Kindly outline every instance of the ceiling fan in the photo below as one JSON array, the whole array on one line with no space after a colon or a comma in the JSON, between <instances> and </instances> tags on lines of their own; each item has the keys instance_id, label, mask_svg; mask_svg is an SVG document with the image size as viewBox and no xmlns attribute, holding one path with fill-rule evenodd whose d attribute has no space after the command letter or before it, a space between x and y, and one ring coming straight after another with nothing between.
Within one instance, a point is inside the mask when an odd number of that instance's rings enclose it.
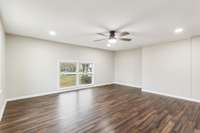
<instances>
[{"instance_id":1,"label":"ceiling fan","mask_svg":"<svg viewBox=\"0 0 200 133\"><path fill-rule=\"evenodd\" d=\"M123 38L126 36L131 34L128 32L118 32L114 30L112 30L106 33L97 33L97 34L105 37L106 38L95 40L94 41L94 42L103 41L107 40L109 43L113 44L117 42L118 40L123 41L129 42L133 39L129 38Z\"/></svg>"}]
</instances>

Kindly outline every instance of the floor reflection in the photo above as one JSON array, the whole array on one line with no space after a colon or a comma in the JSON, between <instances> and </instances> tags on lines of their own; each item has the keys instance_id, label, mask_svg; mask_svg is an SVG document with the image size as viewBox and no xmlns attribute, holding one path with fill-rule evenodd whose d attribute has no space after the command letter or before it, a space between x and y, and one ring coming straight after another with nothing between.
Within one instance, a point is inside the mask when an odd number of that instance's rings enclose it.
<instances>
[{"instance_id":1,"label":"floor reflection","mask_svg":"<svg viewBox=\"0 0 200 133\"><path fill-rule=\"evenodd\" d=\"M93 99L92 90L90 89L86 89L88 90L83 90L61 94L59 95L58 104L58 111L61 115L65 114L69 114L70 112L71 117L76 116L77 113L83 113L88 110L88 109L92 107Z\"/></svg>"}]
</instances>

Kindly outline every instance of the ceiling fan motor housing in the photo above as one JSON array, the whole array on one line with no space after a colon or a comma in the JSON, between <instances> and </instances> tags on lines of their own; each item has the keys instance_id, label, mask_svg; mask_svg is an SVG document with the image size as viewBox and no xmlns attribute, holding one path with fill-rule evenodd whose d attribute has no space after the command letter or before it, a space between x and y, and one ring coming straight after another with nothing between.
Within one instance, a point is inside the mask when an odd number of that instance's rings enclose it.
<instances>
[{"instance_id":1,"label":"ceiling fan motor housing","mask_svg":"<svg viewBox=\"0 0 200 133\"><path fill-rule=\"evenodd\" d=\"M115 33L117 32L115 31L110 31L110 39L115 38L116 38Z\"/></svg>"}]
</instances>

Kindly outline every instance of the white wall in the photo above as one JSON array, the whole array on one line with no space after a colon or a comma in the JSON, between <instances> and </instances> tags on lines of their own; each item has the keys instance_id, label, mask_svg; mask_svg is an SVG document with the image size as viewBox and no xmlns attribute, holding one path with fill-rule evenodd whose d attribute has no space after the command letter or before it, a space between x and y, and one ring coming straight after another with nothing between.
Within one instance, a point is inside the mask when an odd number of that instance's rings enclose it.
<instances>
[{"instance_id":1,"label":"white wall","mask_svg":"<svg viewBox=\"0 0 200 133\"><path fill-rule=\"evenodd\" d=\"M128 84L134 86L138 86L135 83L135 79L139 79L142 77L141 82L142 80L142 89L147 91L174 96L182 97L191 99L200 100L200 37L196 37L194 38L168 43L163 43L155 45L148 46L142 48L142 52L138 52L138 49L135 50L121 51L115 53L115 81L119 82L122 84ZM139 67L142 67L142 73L136 73L140 71Z\"/></svg>"},{"instance_id":2,"label":"white wall","mask_svg":"<svg viewBox=\"0 0 200 133\"><path fill-rule=\"evenodd\" d=\"M57 60L72 60L89 61L94 62L95 66L95 84L100 84L109 83L113 82L114 76L114 59L113 52L95 49L90 48L86 48L72 45L64 44L41 40L29 38L12 35L7 35L6 40L7 40L6 55L6 63L7 67L6 76L6 81L8 93L8 98L18 97L23 96L49 92L53 91L58 90L57 85Z\"/></svg>"},{"instance_id":3,"label":"white wall","mask_svg":"<svg viewBox=\"0 0 200 133\"><path fill-rule=\"evenodd\" d=\"M89 48L80 47L72 45L64 44L29 38L11 35L7 35L6 60L7 69L6 74L6 81L8 92L8 98L23 96L54 91L57 90L57 60L72 60L91 61L95 63L95 84L110 83L114 80L117 83L139 87L141 87L145 90L172 95L200 100L200 69L200 37L174 42L156 45L152 45L147 47L123 51L113 52Z\"/></svg>"},{"instance_id":4,"label":"white wall","mask_svg":"<svg viewBox=\"0 0 200 133\"><path fill-rule=\"evenodd\" d=\"M141 75L142 69L142 49L140 48L137 49L129 50L115 52L115 82L117 83L134 86L137 87L141 87L142 85L142 73Z\"/></svg>"},{"instance_id":5,"label":"white wall","mask_svg":"<svg viewBox=\"0 0 200 133\"><path fill-rule=\"evenodd\" d=\"M200 101L200 37L196 37L198 38L193 38L192 41L192 97L196 99L199 99Z\"/></svg>"},{"instance_id":6,"label":"white wall","mask_svg":"<svg viewBox=\"0 0 200 133\"><path fill-rule=\"evenodd\" d=\"M148 47L143 48L143 53L142 57L143 67L142 75L143 79L143 89L153 91L179 96L190 98L191 96L191 47L190 40L183 40L185 41L180 41L176 42L157 45L153 45Z\"/></svg>"},{"instance_id":7,"label":"white wall","mask_svg":"<svg viewBox=\"0 0 200 133\"><path fill-rule=\"evenodd\" d=\"M5 37L2 22L1 24L1 19L0 22L0 121L1 119L4 107L5 97Z\"/></svg>"}]
</instances>

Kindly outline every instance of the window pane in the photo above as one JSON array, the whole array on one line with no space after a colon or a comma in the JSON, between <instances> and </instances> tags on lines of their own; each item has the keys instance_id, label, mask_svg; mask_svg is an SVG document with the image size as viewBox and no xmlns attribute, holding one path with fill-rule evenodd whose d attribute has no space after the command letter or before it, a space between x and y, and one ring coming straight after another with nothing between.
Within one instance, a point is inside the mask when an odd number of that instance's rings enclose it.
<instances>
[{"instance_id":1,"label":"window pane","mask_svg":"<svg viewBox=\"0 0 200 133\"><path fill-rule=\"evenodd\" d=\"M93 64L89 64L87 63L83 64L81 63L79 67L79 72L83 72L87 73L88 72L92 72Z\"/></svg>"},{"instance_id":2,"label":"window pane","mask_svg":"<svg viewBox=\"0 0 200 133\"><path fill-rule=\"evenodd\" d=\"M62 88L76 85L76 75L74 74L60 74L60 87Z\"/></svg>"},{"instance_id":3,"label":"window pane","mask_svg":"<svg viewBox=\"0 0 200 133\"><path fill-rule=\"evenodd\" d=\"M80 77L80 81L79 79L80 83L81 84L91 84L92 82L92 75L90 74L81 74Z\"/></svg>"},{"instance_id":4,"label":"window pane","mask_svg":"<svg viewBox=\"0 0 200 133\"><path fill-rule=\"evenodd\" d=\"M76 63L60 63L60 72L76 72Z\"/></svg>"}]
</instances>

